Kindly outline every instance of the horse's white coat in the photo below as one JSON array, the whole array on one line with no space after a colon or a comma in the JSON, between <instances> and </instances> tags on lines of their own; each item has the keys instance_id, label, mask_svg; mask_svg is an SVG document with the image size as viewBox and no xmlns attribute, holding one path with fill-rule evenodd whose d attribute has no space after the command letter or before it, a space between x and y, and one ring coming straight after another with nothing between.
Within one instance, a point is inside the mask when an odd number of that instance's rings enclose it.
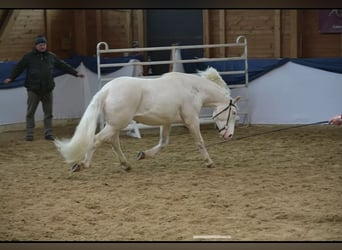
<instances>
[{"instance_id":1,"label":"horse's white coat","mask_svg":"<svg viewBox=\"0 0 342 250\"><path fill-rule=\"evenodd\" d=\"M121 164L128 170L130 166L120 147L119 136L120 130L126 127L132 120L149 125L161 125L159 145L139 153L139 159L152 157L168 144L171 123L183 123L188 128L205 159L207 166L212 166L213 162L210 158L204 144L200 131L199 114L202 106L215 107L214 114L229 107L216 118L217 127L223 128L220 134L225 139L231 138L234 132L236 113L236 106L229 103L236 103L239 98L233 100L230 96L230 90L215 69L210 68L197 75L174 72L167 73L160 77L152 79L128 77L119 77L106 84L93 98L86 110L72 138L54 141L56 146L68 163L76 163L80 166L89 167L92 156L98 146L105 140L110 140ZM102 113L104 114L106 125L99 133L95 135L98 117Z\"/></svg>"}]
</instances>

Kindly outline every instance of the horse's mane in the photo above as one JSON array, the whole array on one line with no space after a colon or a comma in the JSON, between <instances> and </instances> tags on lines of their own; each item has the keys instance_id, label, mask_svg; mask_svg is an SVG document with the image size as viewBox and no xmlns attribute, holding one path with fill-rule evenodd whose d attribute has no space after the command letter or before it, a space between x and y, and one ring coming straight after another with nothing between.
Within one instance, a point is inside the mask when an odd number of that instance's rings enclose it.
<instances>
[{"instance_id":1,"label":"horse's mane","mask_svg":"<svg viewBox=\"0 0 342 250\"><path fill-rule=\"evenodd\" d=\"M218 85L225 89L227 93L227 95L230 95L230 90L227 85L225 81L222 78L215 68L211 67L210 67L203 71L198 71L198 72L200 76L205 78L211 81L216 83Z\"/></svg>"}]
</instances>

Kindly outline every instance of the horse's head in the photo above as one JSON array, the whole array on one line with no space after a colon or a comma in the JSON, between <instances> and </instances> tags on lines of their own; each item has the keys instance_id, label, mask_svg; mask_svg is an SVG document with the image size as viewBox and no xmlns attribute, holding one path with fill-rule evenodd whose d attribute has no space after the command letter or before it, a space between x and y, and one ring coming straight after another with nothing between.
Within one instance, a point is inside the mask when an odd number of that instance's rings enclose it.
<instances>
[{"instance_id":1,"label":"horse's head","mask_svg":"<svg viewBox=\"0 0 342 250\"><path fill-rule=\"evenodd\" d=\"M221 137L222 137L226 140L228 140L232 138L234 133L235 126L235 122L237 117L237 105L236 105L240 99L240 96L237 96L237 97L233 99L231 98L229 103L228 105L226 104L218 105L214 111L212 117L215 121L219 132Z\"/></svg>"}]
</instances>

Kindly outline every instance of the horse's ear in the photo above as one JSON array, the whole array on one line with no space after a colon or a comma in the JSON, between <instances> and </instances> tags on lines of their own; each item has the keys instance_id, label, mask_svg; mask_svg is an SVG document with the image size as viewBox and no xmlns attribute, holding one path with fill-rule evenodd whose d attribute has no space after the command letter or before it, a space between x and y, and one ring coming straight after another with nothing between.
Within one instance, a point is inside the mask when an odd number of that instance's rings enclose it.
<instances>
[{"instance_id":1,"label":"horse's ear","mask_svg":"<svg viewBox=\"0 0 342 250\"><path fill-rule=\"evenodd\" d=\"M242 97L238 96L233 99L233 104L235 104L239 102L241 98Z\"/></svg>"}]
</instances>

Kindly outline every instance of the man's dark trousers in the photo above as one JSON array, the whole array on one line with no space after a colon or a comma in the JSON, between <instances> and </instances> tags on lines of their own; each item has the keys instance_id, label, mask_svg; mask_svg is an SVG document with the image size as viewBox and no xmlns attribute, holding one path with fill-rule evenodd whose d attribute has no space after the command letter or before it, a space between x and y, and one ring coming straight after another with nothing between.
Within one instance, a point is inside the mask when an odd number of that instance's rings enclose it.
<instances>
[{"instance_id":1,"label":"man's dark trousers","mask_svg":"<svg viewBox=\"0 0 342 250\"><path fill-rule=\"evenodd\" d=\"M26 132L27 132L26 136L29 137L33 137L34 133L35 123L35 113L39 103L41 100L44 114L44 135L47 136L52 135L52 119L53 117L52 112L53 98L52 91L48 93L43 95L39 95L36 93L32 91L28 91L27 105L26 120Z\"/></svg>"}]
</instances>

